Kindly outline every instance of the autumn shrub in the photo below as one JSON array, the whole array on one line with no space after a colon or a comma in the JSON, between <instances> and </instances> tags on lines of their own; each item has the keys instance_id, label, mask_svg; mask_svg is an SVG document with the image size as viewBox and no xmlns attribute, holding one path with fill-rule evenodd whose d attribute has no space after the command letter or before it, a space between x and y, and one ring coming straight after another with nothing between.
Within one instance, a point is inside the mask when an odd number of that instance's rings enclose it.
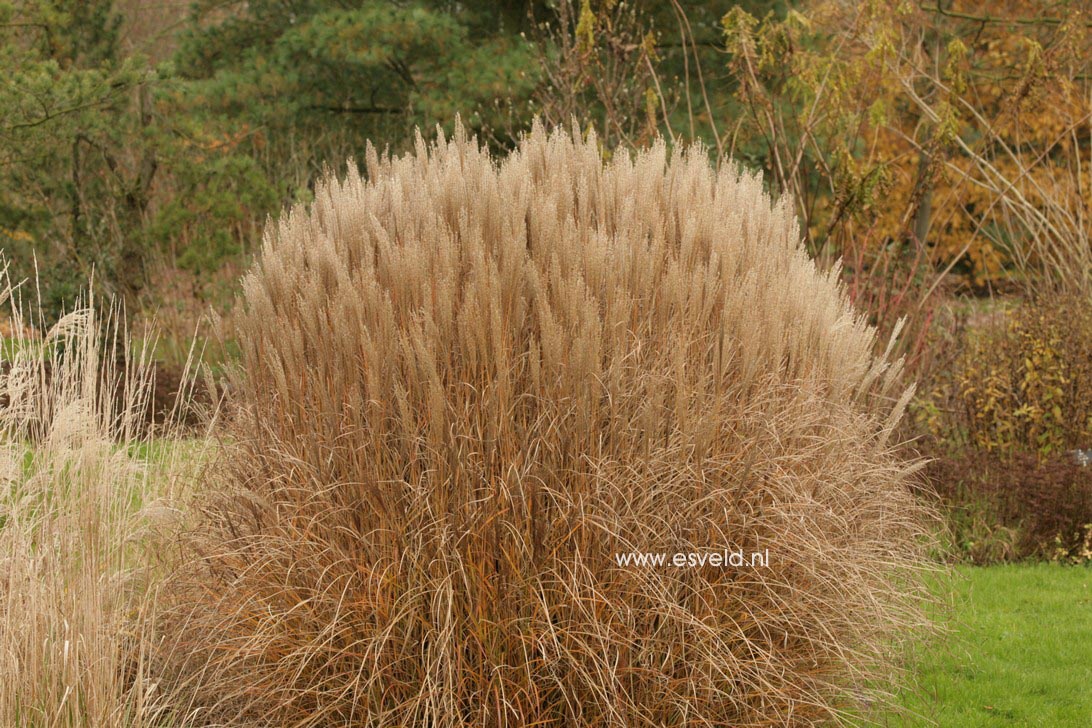
<instances>
[{"instance_id":1,"label":"autumn shrub","mask_svg":"<svg viewBox=\"0 0 1092 728\"><path fill-rule=\"evenodd\" d=\"M1092 447L1092 300L1084 293L1046 293L1026 304L1006 310L999 316L967 334L966 345L946 382L934 394L943 404L949 415L933 421L933 434L959 447L967 447L1008 457L1021 453L1036 455L1043 459L1076 449Z\"/></svg>"},{"instance_id":2,"label":"autumn shrub","mask_svg":"<svg viewBox=\"0 0 1092 728\"><path fill-rule=\"evenodd\" d=\"M1073 561L1086 560L1088 524L1092 524L1092 470L1069 455L1040 459L1037 455L1024 453L1010 458L999 457L997 453L976 452L961 458L939 458L929 465L929 473L947 512L954 556L981 564L1028 559Z\"/></svg>"},{"instance_id":3,"label":"autumn shrub","mask_svg":"<svg viewBox=\"0 0 1092 728\"><path fill-rule=\"evenodd\" d=\"M736 123L718 131L712 118L707 122L719 145L758 155L770 171L772 185L792 193L809 245L820 255L838 256L868 235L875 247L912 240L929 247L931 262L977 289L1016 284L1033 291L1042 280L1088 287L1092 265L1088 219L1089 149L1085 139L1090 111L1088 80L1090 52L1087 9L1034 0L999 0L985 12L980 3L963 1L928 5L886 0L852 3L811 0L784 12L755 17L738 4L723 17L725 51Z\"/></svg>"},{"instance_id":4,"label":"autumn shrub","mask_svg":"<svg viewBox=\"0 0 1092 728\"><path fill-rule=\"evenodd\" d=\"M663 144L603 163L595 136L535 129L508 157L496 159L461 130L398 159L367 154L366 171L319 184L313 207L292 209L267 229L260 260L245 279L237 319L242 358L231 393L237 408L230 452L212 479L221 496L206 501L202 520L185 540L163 626L161 686L193 725L812 725L882 704L899 674L899 646L925 626L919 575L927 566L929 514L915 496L915 465L900 458L890 435L909 395L898 390L898 365L873 354L874 332L850 306L835 274L820 273L803 250L790 205L767 197L759 177L727 165L715 172L701 148L669 154ZM706 553L726 549L769 550L767 568L621 567L614 555L627 552Z\"/></svg>"},{"instance_id":5,"label":"autumn shrub","mask_svg":"<svg viewBox=\"0 0 1092 728\"><path fill-rule=\"evenodd\" d=\"M1017 305L994 306L970 319L963 314L954 339L934 344L954 350L943 359L947 364L932 373L913 409L917 423L924 430L924 448L935 460L929 470L946 509L955 556L979 563L1030 558L1070 560L1081 553L1085 524L1092 522L1092 494L1087 467L1082 466L1076 454L1092 446L1092 310L1086 293L1044 291L1036 298Z\"/></svg>"}]
</instances>

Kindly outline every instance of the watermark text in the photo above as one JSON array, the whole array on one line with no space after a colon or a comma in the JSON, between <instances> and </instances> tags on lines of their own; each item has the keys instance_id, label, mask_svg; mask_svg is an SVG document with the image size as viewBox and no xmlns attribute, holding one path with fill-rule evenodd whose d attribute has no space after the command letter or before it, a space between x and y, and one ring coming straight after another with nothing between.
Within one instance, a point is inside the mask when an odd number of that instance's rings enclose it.
<instances>
[{"instance_id":1,"label":"watermark text","mask_svg":"<svg viewBox=\"0 0 1092 728\"><path fill-rule=\"evenodd\" d=\"M769 550L746 552L742 549L734 550L725 549L720 551L690 552L636 552L616 553L614 557L617 565L621 567L652 567L697 568L707 566L718 568L769 568Z\"/></svg>"}]
</instances>

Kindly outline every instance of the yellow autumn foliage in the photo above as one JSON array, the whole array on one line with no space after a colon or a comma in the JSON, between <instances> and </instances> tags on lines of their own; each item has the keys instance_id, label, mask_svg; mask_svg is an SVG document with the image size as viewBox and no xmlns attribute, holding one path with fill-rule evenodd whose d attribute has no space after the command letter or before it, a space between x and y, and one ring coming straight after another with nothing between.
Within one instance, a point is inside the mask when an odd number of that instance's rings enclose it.
<instances>
[{"instance_id":1,"label":"yellow autumn foliage","mask_svg":"<svg viewBox=\"0 0 1092 728\"><path fill-rule=\"evenodd\" d=\"M963 427L969 445L1007 457L1019 452L1034 453L1044 459L1070 449L1085 448L1092 439L1092 307L1087 299L1076 295L1049 296L1033 304L1006 312L1000 322L970 337L969 345L958 361L951 384L953 408L957 417L929 419L935 434L953 441L963 434L953 431Z\"/></svg>"},{"instance_id":2,"label":"yellow autumn foliage","mask_svg":"<svg viewBox=\"0 0 1092 728\"><path fill-rule=\"evenodd\" d=\"M891 0L848 3L820 0L780 18L772 15L760 21L737 7L722 22L737 99L748 116L733 131L732 144L759 141L776 185L794 196L812 249L838 256L855 245L925 244L938 267L952 266L971 285L984 286L1043 272L1058 282L1087 287L1092 258L1089 248L1092 151L1086 141L1092 104L1087 81L1092 50L1089 13L1079 4L1056 5L1040 0L1003 0L991 3L957 0L942 7Z\"/></svg>"}]
</instances>

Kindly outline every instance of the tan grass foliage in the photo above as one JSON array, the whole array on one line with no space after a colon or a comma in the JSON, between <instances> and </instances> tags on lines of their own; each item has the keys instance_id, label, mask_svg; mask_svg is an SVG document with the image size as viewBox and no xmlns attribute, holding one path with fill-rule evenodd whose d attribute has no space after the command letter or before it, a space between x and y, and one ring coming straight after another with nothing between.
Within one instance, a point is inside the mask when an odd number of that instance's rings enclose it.
<instances>
[{"instance_id":1,"label":"tan grass foliage","mask_svg":"<svg viewBox=\"0 0 1092 728\"><path fill-rule=\"evenodd\" d=\"M155 510L190 465L178 469L170 457L151 458L152 440L144 419L151 385L148 351L130 351L118 311L98 312L90 305L80 305L47 331L26 325L24 315L33 308L17 302L11 305L14 338L4 339L3 371L0 375L0 726L151 726L158 695L146 659L151 639L154 576L148 556ZM11 302L11 287L0 272L0 302ZM200 461L190 453L188 463Z\"/></svg>"},{"instance_id":2,"label":"tan grass foliage","mask_svg":"<svg viewBox=\"0 0 1092 728\"><path fill-rule=\"evenodd\" d=\"M820 274L801 248L790 204L769 200L758 177L729 167L714 172L703 149L669 155L663 144L603 163L595 137L535 128L508 157L496 159L462 131L395 160L368 153L365 176L326 180L310 208L296 208L268 228L260 261L245 280L238 330L242 353L234 450L220 471L226 495L210 502L174 579L162 665L180 714L201 725L799 725L816 723L885 699L900 643L919 627L926 513L912 494L912 470L887 439L903 407L895 366L873 355L874 333L850 308L834 274ZM704 551L769 548L770 568L621 568L612 556L623 551Z\"/></svg>"}]
</instances>

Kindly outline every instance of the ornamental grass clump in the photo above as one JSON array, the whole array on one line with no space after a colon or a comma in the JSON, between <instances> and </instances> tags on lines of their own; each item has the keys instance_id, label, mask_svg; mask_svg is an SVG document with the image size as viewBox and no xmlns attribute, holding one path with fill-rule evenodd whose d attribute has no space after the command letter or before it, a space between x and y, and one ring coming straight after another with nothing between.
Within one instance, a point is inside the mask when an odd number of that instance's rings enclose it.
<instances>
[{"instance_id":1,"label":"ornamental grass clump","mask_svg":"<svg viewBox=\"0 0 1092 728\"><path fill-rule=\"evenodd\" d=\"M309 208L297 207L268 228L260 260L245 279L238 318L241 366L233 385L233 452L220 467L219 491L186 543L190 561L174 573L162 688L177 696L177 715L208 725L379 726L767 725L815 723L864 711L893 691L900 643L922 626L919 574L926 565L927 513L913 494L913 465L899 458L889 437L906 401L896 366L874 355L874 333L850 307L834 273L820 273L802 249L790 205L767 198L760 177L727 166L715 171L701 148L670 154L663 144L604 162L594 137L535 128L510 155L497 159L461 129L398 159L367 154L365 173L324 181ZM768 552L768 566L624 566L616 556L631 553L704 554L736 550Z\"/></svg>"},{"instance_id":2,"label":"ornamental grass clump","mask_svg":"<svg viewBox=\"0 0 1092 728\"><path fill-rule=\"evenodd\" d=\"M150 557L174 492L196 479L204 441L198 438L181 459L176 456L177 409L153 432L146 421L154 385L150 346L132 346L119 308L96 306L90 294L48 329L42 326L41 302L23 302L0 264L0 310L14 333L0 347L0 725L11 728L54 726L68 728L161 726L156 680L148 678L148 656L153 653L154 598L159 575ZM192 377L186 372L177 408L184 408Z\"/></svg>"}]
</instances>

